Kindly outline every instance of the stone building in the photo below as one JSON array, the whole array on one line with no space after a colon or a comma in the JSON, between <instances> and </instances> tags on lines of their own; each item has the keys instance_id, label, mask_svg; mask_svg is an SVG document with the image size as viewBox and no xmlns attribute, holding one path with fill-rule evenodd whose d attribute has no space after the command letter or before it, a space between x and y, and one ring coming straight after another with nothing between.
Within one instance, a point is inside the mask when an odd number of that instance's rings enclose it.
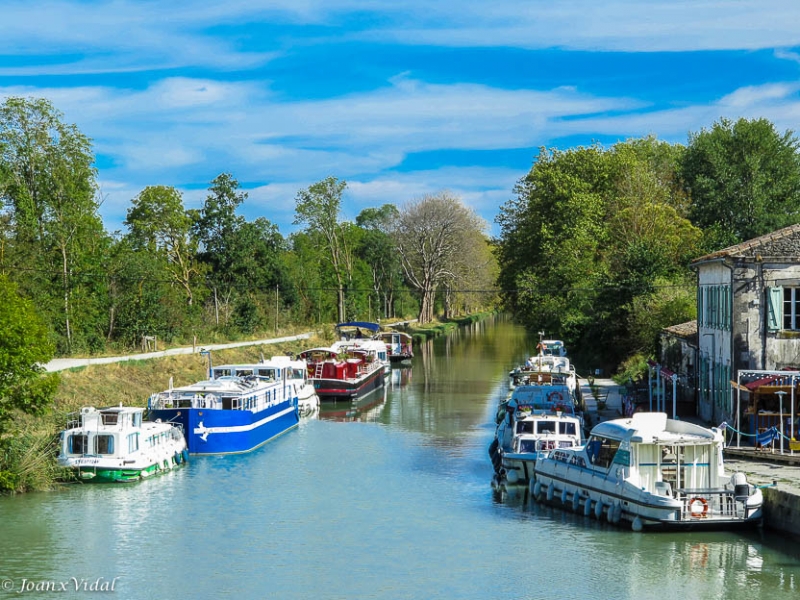
<instances>
[{"instance_id":1,"label":"stone building","mask_svg":"<svg viewBox=\"0 0 800 600\"><path fill-rule=\"evenodd\" d=\"M684 416L695 416L697 407L697 376L696 369L698 352L697 339L697 320L668 327L661 331L659 343L660 347L660 365L678 375L676 383L677 414ZM671 406L672 393L669 389L668 400Z\"/></svg>"},{"instance_id":2,"label":"stone building","mask_svg":"<svg viewBox=\"0 0 800 600\"><path fill-rule=\"evenodd\" d=\"M697 356L696 375L698 416L708 422L717 423L734 418L732 383L740 370L779 370L800 365L800 223L698 258L690 265L697 274Z\"/></svg>"}]
</instances>

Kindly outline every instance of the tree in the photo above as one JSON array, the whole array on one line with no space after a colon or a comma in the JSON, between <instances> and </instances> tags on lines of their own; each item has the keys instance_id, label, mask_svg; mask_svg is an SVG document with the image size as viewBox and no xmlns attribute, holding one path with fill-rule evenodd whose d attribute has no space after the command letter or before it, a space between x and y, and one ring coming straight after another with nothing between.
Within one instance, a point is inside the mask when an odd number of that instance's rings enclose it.
<instances>
[{"instance_id":1,"label":"tree","mask_svg":"<svg viewBox=\"0 0 800 600\"><path fill-rule=\"evenodd\" d=\"M297 193L294 224L299 225L306 225L309 232L319 234L322 242L325 260L331 265L337 286L338 314L339 323L346 320L345 286L351 279L353 263L352 253L339 220L342 195L347 183L334 177L329 177Z\"/></svg>"},{"instance_id":2,"label":"tree","mask_svg":"<svg viewBox=\"0 0 800 600\"><path fill-rule=\"evenodd\" d=\"M184 209L182 197L179 191L172 187L162 186L148 186L133 200L124 223L129 229L134 248L147 250L154 253L162 252L165 257L167 271L171 278L184 292L188 306L193 306L195 292L193 288L194 281L203 270L196 259L197 245L196 239L190 235L192 220Z\"/></svg>"},{"instance_id":3,"label":"tree","mask_svg":"<svg viewBox=\"0 0 800 600\"><path fill-rule=\"evenodd\" d=\"M57 374L45 374L42 365L52 360L54 348L49 339L47 328L36 312L32 302L20 296L16 285L4 276L0 276L0 439L6 430L15 409L38 415L48 407L55 393L59 379Z\"/></svg>"},{"instance_id":4,"label":"tree","mask_svg":"<svg viewBox=\"0 0 800 600\"><path fill-rule=\"evenodd\" d=\"M429 195L418 201L408 204L401 209L393 232L395 243L407 281L417 291L420 298L419 323L427 323L433 320L435 294L440 285L457 280L470 244L474 241L474 233L485 231L485 223L470 209L464 206L458 198L444 192L437 195Z\"/></svg>"},{"instance_id":5,"label":"tree","mask_svg":"<svg viewBox=\"0 0 800 600\"><path fill-rule=\"evenodd\" d=\"M772 123L765 119L749 120L742 118L734 122L724 118L710 128L690 135L689 144L681 162L681 172L687 192L691 199L691 221L705 232L707 250L711 251L756 237L797 222L800 218L800 145L791 130L779 134Z\"/></svg>"},{"instance_id":6,"label":"tree","mask_svg":"<svg viewBox=\"0 0 800 600\"><path fill-rule=\"evenodd\" d=\"M402 271L391 232L400 212L394 204L386 204L381 207L364 209L356 218L356 225L362 228L364 232L360 239L356 254L365 262L370 271L372 288L376 298L380 299L382 306L382 316L387 317L394 315L394 302L396 290L402 283Z\"/></svg>"},{"instance_id":7,"label":"tree","mask_svg":"<svg viewBox=\"0 0 800 600\"><path fill-rule=\"evenodd\" d=\"M88 329L97 328L96 318L88 315L105 313L98 307L106 296L98 278L80 278L84 271L97 269L108 242L98 211L96 172L90 140L73 125L62 123L63 116L46 99L27 99L10 97L0 108L0 198L11 220L13 231L7 253L3 257L14 272L26 271L26 277L19 279L27 292L37 299L45 314L51 314L55 329L64 336L64 350L72 351L76 329L84 338ZM80 309L87 321L74 324L74 295L80 296L83 305Z\"/></svg>"}]
</instances>

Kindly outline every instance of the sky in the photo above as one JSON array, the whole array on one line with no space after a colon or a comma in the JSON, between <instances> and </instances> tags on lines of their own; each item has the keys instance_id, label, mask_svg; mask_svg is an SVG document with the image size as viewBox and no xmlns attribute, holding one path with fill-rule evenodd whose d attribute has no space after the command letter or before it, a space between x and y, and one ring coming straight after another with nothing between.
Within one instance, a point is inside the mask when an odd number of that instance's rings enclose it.
<instances>
[{"instance_id":1,"label":"sky","mask_svg":"<svg viewBox=\"0 0 800 600\"><path fill-rule=\"evenodd\" d=\"M795 0L604 0L439 0L228 0L224 2L132 0L2 0L0 7L0 100L10 96L45 97L93 142L102 201L100 212L108 232L121 231L132 199L148 185L171 185L182 191L186 208L201 208L210 182L223 171L232 174L249 196L238 212L249 220L266 216L285 236L295 230L294 209L297 192L331 175L346 182L341 218L352 221L363 209L391 203L401 206L447 190L485 219L488 233L498 235L496 216L543 147L564 149L597 143L607 147L628 138L652 135L667 142L686 144L690 135L724 118L768 118L781 131L800 131L800 3Z\"/></svg>"}]
</instances>

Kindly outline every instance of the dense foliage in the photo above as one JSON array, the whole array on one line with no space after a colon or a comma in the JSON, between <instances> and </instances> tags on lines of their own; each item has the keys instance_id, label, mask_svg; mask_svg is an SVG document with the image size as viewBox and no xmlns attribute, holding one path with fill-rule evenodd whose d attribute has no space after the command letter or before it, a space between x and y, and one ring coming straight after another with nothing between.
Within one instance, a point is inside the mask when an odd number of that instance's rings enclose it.
<instances>
[{"instance_id":1,"label":"dense foliage","mask_svg":"<svg viewBox=\"0 0 800 600\"><path fill-rule=\"evenodd\" d=\"M131 199L124 224L127 230L112 235L105 231L99 213L100 199L91 141L73 126L63 123L63 115L45 99L11 98L0 105L0 273L6 273L41 321L48 341L59 355L113 352L200 340L233 339L290 326L357 319L368 320L419 317L422 296L409 283L402 269L394 232L403 215L393 204L366 209L351 222L342 217L342 199L348 183L331 176L297 192L295 214L299 230L286 239L265 216L249 220L237 213L249 197L231 173L223 172L211 181L201 208L187 208L181 192L172 186L148 185ZM428 298L427 310L443 310L450 296L443 291ZM493 268L480 270L482 289L493 287ZM460 303L458 308L469 311L492 303L493 297L481 297L481 305ZM474 242L481 247L486 260L488 239L482 233Z\"/></svg>"},{"instance_id":2,"label":"dense foliage","mask_svg":"<svg viewBox=\"0 0 800 600\"><path fill-rule=\"evenodd\" d=\"M797 141L792 132L778 133L769 121L741 119L734 123L724 120L690 137L687 146L667 144L650 137L621 142L611 147L591 146L566 150L542 149L529 173L517 182L515 197L502 206L497 221L502 232L496 244L504 302L528 328L567 339L581 363L613 370L634 355L654 356L660 329L695 318L694 277L688 267L691 259L798 221L800 206L800 161Z\"/></svg>"}]
</instances>

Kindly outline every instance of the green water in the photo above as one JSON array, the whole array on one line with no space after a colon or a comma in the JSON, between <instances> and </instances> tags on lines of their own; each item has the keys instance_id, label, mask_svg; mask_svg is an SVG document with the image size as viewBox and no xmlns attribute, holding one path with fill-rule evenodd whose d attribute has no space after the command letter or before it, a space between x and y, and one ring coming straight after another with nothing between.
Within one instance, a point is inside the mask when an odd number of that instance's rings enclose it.
<instances>
[{"instance_id":1,"label":"green water","mask_svg":"<svg viewBox=\"0 0 800 600\"><path fill-rule=\"evenodd\" d=\"M75 485L58 492L0 499L0 598L98 597L173 599L237 598L338 599L520 598L599 599L699 598L739 599L796 597L800 589L800 562L791 543L772 533L634 533L563 511L532 505L524 492L499 496L490 486L492 471L486 450L492 437L495 406L506 390L506 372L532 348L521 330L505 321L476 324L417 349L412 369L395 370L386 391L356 407L327 407L320 419L306 420L295 430L248 455L196 458L185 468L135 485ZM29 585L67 587L65 592L19 590ZM114 592L94 592L84 588L113 583Z\"/></svg>"}]
</instances>

